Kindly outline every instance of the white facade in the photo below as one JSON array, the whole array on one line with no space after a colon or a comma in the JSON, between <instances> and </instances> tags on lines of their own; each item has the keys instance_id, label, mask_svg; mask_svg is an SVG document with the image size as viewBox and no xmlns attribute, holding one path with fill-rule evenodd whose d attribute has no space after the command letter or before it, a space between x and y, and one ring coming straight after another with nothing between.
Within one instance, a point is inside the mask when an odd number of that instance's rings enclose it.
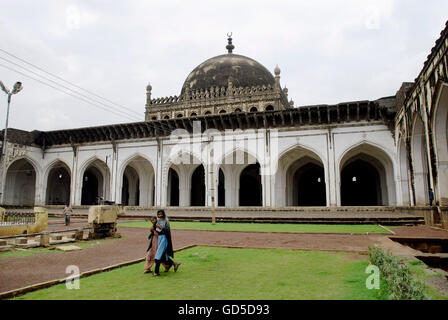
<instances>
[{"instance_id":1,"label":"white facade","mask_svg":"<svg viewBox=\"0 0 448 320\"><path fill-rule=\"evenodd\" d=\"M69 176L69 186L70 202L75 205L83 204L83 189L88 182L87 171L91 172L90 179L97 179L96 196L118 203L148 207L170 205L170 168L177 172L179 183L179 206L192 206L192 172L202 164L204 168L204 205L210 206L212 193L219 204L219 169L224 173L224 204L227 208L240 206L240 184L242 171L251 164L260 163L261 206L278 207L298 205L290 191L296 188L306 188L306 184L295 187L291 177L295 171L310 163L323 168L322 182L325 192L325 202L318 205L339 206L343 204L341 198L341 173L346 165L358 159L369 163L378 171L380 199L378 205L403 205L403 197L397 168L398 160L395 143L389 128L379 121L375 122L360 121L356 123L348 123L337 126L329 125L312 125L301 128L277 128L254 130L238 130L234 132L220 132L216 130L209 133L159 138L159 143L153 138L128 140L114 143L90 143L73 148L67 145L51 147L44 152L39 148L27 146L10 145L10 151L18 157L9 157L6 190L14 190L15 197L5 195L5 202L11 204L22 204L29 201L30 188L20 190L20 186L32 184L29 176L19 177L14 176L14 167L19 163L28 163L32 168L34 179L34 205L61 204L66 201L63 196L56 200L52 194L58 181L64 179L63 174L50 174L58 169ZM55 190L63 189L64 182L60 181L61 186ZM214 186L210 180L214 175Z\"/></svg>"}]
</instances>

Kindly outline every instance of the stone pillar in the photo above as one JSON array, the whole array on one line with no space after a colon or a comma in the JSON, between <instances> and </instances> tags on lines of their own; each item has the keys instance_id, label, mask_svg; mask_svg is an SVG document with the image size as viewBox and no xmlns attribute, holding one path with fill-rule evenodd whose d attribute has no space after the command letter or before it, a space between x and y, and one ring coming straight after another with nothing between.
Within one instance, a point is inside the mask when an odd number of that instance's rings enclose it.
<instances>
[{"instance_id":1,"label":"stone pillar","mask_svg":"<svg viewBox=\"0 0 448 320\"><path fill-rule=\"evenodd\" d=\"M46 208L38 207L34 207L35 219L35 224L37 227L37 231L35 232L41 232L47 230L48 226L48 211Z\"/></svg>"},{"instance_id":2,"label":"stone pillar","mask_svg":"<svg viewBox=\"0 0 448 320\"><path fill-rule=\"evenodd\" d=\"M40 246L47 247L51 246L50 245L50 235L48 231L44 231L40 236Z\"/></svg>"},{"instance_id":3,"label":"stone pillar","mask_svg":"<svg viewBox=\"0 0 448 320\"><path fill-rule=\"evenodd\" d=\"M327 165L324 164L325 170L325 178L327 198L327 206L334 207L341 205L340 192L340 175L339 170L336 166L335 153L335 148L334 137L333 133L330 128L327 137L327 144L326 148L327 154Z\"/></svg>"},{"instance_id":4,"label":"stone pillar","mask_svg":"<svg viewBox=\"0 0 448 320\"><path fill-rule=\"evenodd\" d=\"M416 206L424 206L429 204L429 193L428 195L429 190L427 188L428 185L427 180L427 173L423 172L414 172L414 182L415 196Z\"/></svg>"},{"instance_id":5,"label":"stone pillar","mask_svg":"<svg viewBox=\"0 0 448 320\"><path fill-rule=\"evenodd\" d=\"M179 206L182 207L186 207L191 205L191 182L189 178L189 172L186 172L186 170L179 170L181 171L179 177Z\"/></svg>"},{"instance_id":6,"label":"stone pillar","mask_svg":"<svg viewBox=\"0 0 448 320\"><path fill-rule=\"evenodd\" d=\"M437 188L439 205L444 206L448 206L448 161L439 161L438 164L438 188Z\"/></svg>"},{"instance_id":7,"label":"stone pillar","mask_svg":"<svg viewBox=\"0 0 448 320\"><path fill-rule=\"evenodd\" d=\"M154 195L155 199L154 200L154 205L159 207L167 205L167 193L168 177L162 177L163 171L162 173L163 165L163 143L159 140L157 140L157 153L156 166L154 174L154 186L155 190ZM163 183L164 180L167 183ZM168 171L166 173L168 176Z\"/></svg>"},{"instance_id":8,"label":"stone pillar","mask_svg":"<svg viewBox=\"0 0 448 320\"><path fill-rule=\"evenodd\" d=\"M78 183L78 147L74 145L72 147L73 151L72 164L71 174L70 193L70 203L74 205L80 205L80 203L77 203L76 200L77 191Z\"/></svg>"},{"instance_id":9,"label":"stone pillar","mask_svg":"<svg viewBox=\"0 0 448 320\"><path fill-rule=\"evenodd\" d=\"M78 228L80 229L76 230L75 235L75 240L82 241L83 239L84 230L82 228Z\"/></svg>"},{"instance_id":10,"label":"stone pillar","mask_svg":"<svg viewBox=\"0 0 448 320\"><path fill-rule=\"evenodd\" d=\"M401 205L405 206L409 206L410 204L409 182L409 180L407 179L399 179L398 181L401 188L401 193L400 191L401 197Z\"/></svg>"}]
</instances>

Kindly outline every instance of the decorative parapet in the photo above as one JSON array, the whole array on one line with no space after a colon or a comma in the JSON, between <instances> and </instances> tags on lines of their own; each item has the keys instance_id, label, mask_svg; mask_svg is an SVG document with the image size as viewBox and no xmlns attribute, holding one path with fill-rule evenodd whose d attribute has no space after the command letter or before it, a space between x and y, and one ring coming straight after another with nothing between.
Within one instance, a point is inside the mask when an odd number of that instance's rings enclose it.
<instances>
[{"instance_id":1,"label":"decorative parapet","mask_svg":"<svg viewBox=\"0 0 448 320\"><path fill-rule=\"evenodd\" d=\"M278 91L273 87L269 85L268 86L262 85L264 86L238 87L231 87L233 86L223 87L213 86L205 91L204 89L191 91L187 90L183 96L174 96L152 99L150 102L150 106L168 105L179 103L186 103L190 101L202 101L220 99L234 97L251 97L254 95L268 95L280 93L281 97L285 99L287 105L288 104L286 95L285 95L284 91Z\"/></svg>"}]
</instances>

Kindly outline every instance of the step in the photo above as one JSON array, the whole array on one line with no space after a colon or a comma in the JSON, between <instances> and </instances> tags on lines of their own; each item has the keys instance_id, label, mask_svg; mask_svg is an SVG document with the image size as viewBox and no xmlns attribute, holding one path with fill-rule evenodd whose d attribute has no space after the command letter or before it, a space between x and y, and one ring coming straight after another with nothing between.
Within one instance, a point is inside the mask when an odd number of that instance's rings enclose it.
<instances>
[{"instance_id":1,"label":"step","mask_svg":"<svg viewBox=\"0 0 448 320\"><path fill-rule=\"evenodd\" d=\"M60 234L51 234L50 236L52 240L62 240L63 236Z\"/></svg>"},{"instance_id":2,"label":"step","mask_svg":"<svg viewBox=\"0 0 448 320\"><path fill-rule=\"evenodd\" d=\"M15 244L27 244L28 240L26 237L20 237L15 239Z\"/></svg>"}]
</instances>

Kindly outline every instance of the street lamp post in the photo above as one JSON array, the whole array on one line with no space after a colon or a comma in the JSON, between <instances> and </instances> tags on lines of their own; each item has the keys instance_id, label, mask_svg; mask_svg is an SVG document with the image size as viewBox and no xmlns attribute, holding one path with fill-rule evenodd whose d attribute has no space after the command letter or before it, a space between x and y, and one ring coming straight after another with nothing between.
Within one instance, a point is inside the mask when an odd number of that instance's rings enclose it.
<instances>
[{"instance_id":1,"label":"street lamp post","mask_svg":"<svg viewBox=\"0 0 448 320\"><path fill-rule=\"evenodd\" d=\"M8 128L9 114L11 99L12 95L16 94L21 91L23 87L21 82L16 82L14 85L13 89L11 91L4 86L3 82L0 81L0 87L7 95L7 111L5 127L3 140L2 151L2 155L1 159L2 165L2 180L1 193L1 203L4 203L5 185L6 161L5 156L6 158L7 138L7 132Z\"/></svg>"}]
</instances>

